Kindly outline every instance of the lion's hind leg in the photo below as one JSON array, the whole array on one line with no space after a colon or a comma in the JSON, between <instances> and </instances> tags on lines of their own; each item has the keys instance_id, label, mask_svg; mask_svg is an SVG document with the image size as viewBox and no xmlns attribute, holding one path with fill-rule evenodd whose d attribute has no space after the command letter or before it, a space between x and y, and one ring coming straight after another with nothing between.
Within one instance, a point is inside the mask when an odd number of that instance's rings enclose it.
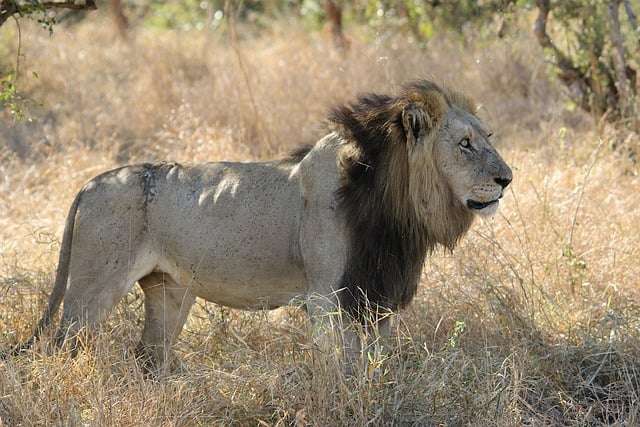
<instances>
[{"instance_id":1,"label":"lion's hind leg","mask_svg":"<svg viewBox=\"0 0 640 427\"><path fill-rule=\"evenodd\" d=\"M81 257L76 254L72 255L71 269L69 277L68 286L64 300L63 314L55 338L56 347L65 346L74 356L78 350L78 340L80 332L93 332L113 310L117 304L132 288L135 283L155 268L155 256L150 252L139 247L129 255L123 257L121 252L115 251L110 255ZM101 254L94 248L88 248L87 254Z\"/></svg>"},{"instance_id":2,"label":"lion's hind leg","mask_svg":"<svg viewBox=\"0 0 640 427\"><path fill-rule=\"evenodd\" d=\"M171 354L171 347L179 335L187 319L190 310L195 301L193 294L185 287L180 286L167 274L159 272L153 272L138 281L145 295L145 323L142 338L136 350L138 356L146 373L151 374L167 373L170 368Z\"/></svg>"}]
</instances>

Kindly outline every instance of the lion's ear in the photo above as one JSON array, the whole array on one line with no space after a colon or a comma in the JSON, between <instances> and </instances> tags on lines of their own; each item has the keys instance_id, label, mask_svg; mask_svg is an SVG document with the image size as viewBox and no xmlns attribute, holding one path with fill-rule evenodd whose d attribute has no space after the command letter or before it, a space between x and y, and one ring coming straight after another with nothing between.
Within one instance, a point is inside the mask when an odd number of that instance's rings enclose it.
<instances>
[{"instance_id":1,"label":"lion's ear","mask_svg":"<svg viewBox=\"0 0 640 427\"><path fill-rule=\"evenodd\" d=\"M408 142L414 144L423 142L427 135L431 132L443 121L449 106L447 101L441 91L433 89L419 95L411 97L409 101L402 111L402 122Z\"/></svg>"},{"instance_id":2,"label":"lion's ear","mask_svg":"<svg viewBox=\"0 0 640 427\"><path fill-rule=\"evenodd\" d=\"M402 122L404 130L408 143L413 144L422 143L429 129L429 125L430 121L426 111L421 107L413 102L403 108L402 115Z\"/></svg>"}]
</instances>

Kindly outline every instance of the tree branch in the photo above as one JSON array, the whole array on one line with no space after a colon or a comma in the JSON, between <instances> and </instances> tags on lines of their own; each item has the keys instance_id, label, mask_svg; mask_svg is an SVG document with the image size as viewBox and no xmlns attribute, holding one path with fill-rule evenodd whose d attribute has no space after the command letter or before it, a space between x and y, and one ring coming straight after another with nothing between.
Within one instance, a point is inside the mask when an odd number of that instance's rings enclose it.
<instances>
[{"instance_id":1,"label":"tree branch","mask_svg":"<svg viewBox=\"0 0 640 427\"><path fill-rule=\"evenodd\" d=\"M608 12L610 24L611 38L615 51L613 58L616 74L616 85L618 92L619 100L621 107L622 116L627 117L630 111L632 98L627 77L625 56L624 41L620 28L619 11L621 0L610 0L608 6Z\"/></svg>"},{"instance_id":2,"label":"tree branch","mask_svg":"<svg viewBox=\"0 0 640 427\"><path fill-rule=\"evenodd\" d=\"M0 0L0 26L2 26L8 19L19 11L17 4L12 0Z\"/></svg>"},{"instance_id":3,"label":"tree branch","mask_svg":"<svg viewBox=\"0 0 640 427\"><path fill-rule=\"evenodd\" d=\"M538 7L539 13L534 24L534 33L541 47L551 50L557 62L557 65L561 68L563 72L571 74L581 74L572 62L552 41L547 32L547 22L550 11L550 0L535 0Z\"/></svg>"},{"instance_id":4,"label":"tree branch","mask_svg":"<svg viewBox=\"0 0 640 427\"><path fill-rule=\"evenodd\" d=\"M2 26L10 17L22 13L26 8L30 11L36 10L59 9L82 10L95 10L97 7L94 0L87 0L83 3L76 3L72 1L57 2L53 1L35 2L21 6L17 0L0 0L0 26Z\"/></svg>"},{"instance_id":5,"label":"tree branch","mask_svg":"<svg viewBox=\"0 0 640 427\"><path fill-rule=\"evenodd\" d=\"M539 12L534 24L534 33L541 48L551 51L555 59L556 65L559 70L558 77L571 91L570 96L581 105L582 108L589 112L591 108L589 101L588 92L589 83L585 73L575 66L568 56L563 53L553 42L547 32L547 21L551 9L550 0L536 0L536 4Z\"/></svg>"},{"instance_id":6,"label":"tree branch","mask_svg":"<svg viewBox=\"0 0 640 427\"><path fill-rule=\"evenodd\" d=\"M88 9L93 10L97 9L94 0L86 0L84 4L77 4L73 1L59 2L43 2L39 4L46 9L59 8L75 10L83 10Z\"/></svg>"},{"instance_id":7,"label":"tree branch","mask_svg":"<svg viewBox=\"0 0 640 427\"><path fill-rule=\"evenodd\" d=\"M635 13L629 0L624 0L623 2L627 17L630 24L637 37L640 37L640 34L638 34L638 22L637 17Z\"/></svg>"}]
</instances>

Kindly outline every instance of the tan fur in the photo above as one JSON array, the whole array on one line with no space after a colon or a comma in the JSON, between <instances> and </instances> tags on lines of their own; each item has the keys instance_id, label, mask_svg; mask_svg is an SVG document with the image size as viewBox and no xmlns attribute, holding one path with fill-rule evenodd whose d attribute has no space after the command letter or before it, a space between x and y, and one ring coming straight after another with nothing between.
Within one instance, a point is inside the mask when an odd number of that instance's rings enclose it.
<instances>
[{"instance_id":1,"label":"tan fur","mask_svg":"<svg viewBox=\"0 0 640 427\"><path fill-rule=\"evenodd\" d=\"M68 217L55 287L47 310L35 335L49 322L64 295L64 310L58 334L60 341L74 337L83 328L97 326L137 281L145 293L146 317L140 348L156 365L165 363L172 341L179 335L195 297L240 309L274 308L303 298L313 321L321 323L325 312L334 310L343 289L354 290L354 286L369 285L370 298L378 291L391 302L390 308L402 307L413 298L426 253L439 243L451 249L470 225L474 213L465 204L469 200L484 202L498 195L493 179L512 173L481 135L481 124L472 114L473 106L465 97L424 81L409 86L396 98L376 96L364 101L357 113L346 108L334 114L334 122L343 124L308 150L299 151L287 161L260 163L212 163L190 166L169 163L128 166L95 177L79 193ZM474 144L488 154L474 163L461 155L457 141L475 128ZM374 177L363 188L357 176Z\"/></svg>"}]
</instances>

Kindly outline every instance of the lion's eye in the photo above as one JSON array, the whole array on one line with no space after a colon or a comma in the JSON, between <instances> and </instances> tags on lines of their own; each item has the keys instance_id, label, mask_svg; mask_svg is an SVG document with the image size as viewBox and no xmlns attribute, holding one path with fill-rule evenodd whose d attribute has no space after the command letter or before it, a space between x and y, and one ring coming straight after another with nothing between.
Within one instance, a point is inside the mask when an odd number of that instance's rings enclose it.
<instances>
[{"instance_id":1,"label":"lion's eye","mask_svg":"<svg viewBox=\"0 0 640 427\"><path fill-rule=\"evenodd\" d=\"M462 139L459 144L461 148L466 149L468 149L467 150L471 148L471 145L469 137L466 137Z\"/></svg>"}]
</instances>

